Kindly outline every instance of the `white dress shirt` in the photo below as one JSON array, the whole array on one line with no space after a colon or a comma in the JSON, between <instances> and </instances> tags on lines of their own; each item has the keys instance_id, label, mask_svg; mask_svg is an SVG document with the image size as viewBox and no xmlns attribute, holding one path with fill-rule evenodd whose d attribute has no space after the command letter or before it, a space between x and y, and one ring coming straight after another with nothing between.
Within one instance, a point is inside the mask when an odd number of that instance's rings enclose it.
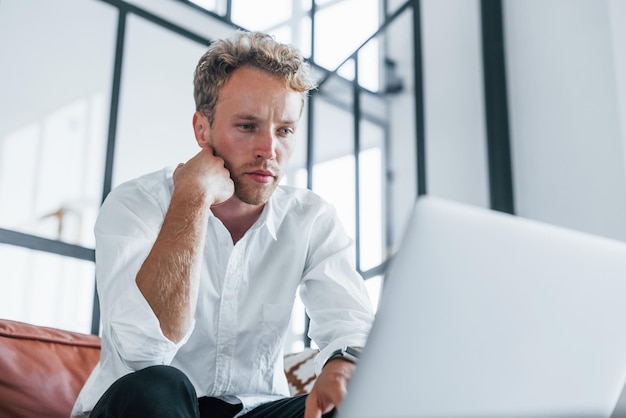
<instances>
[{"instance_id":1,"label":"white dress shirt","mask_svg":"<svg viewBox=\"0 0 626 418\"><path fill-rule=\"evenodd\" d=\"M277 188L257 221L235 245L223 224L213 214L209 215L198 300L192 328L177 345L163 335L158 320L136 285L135 277L157 237L171 198L173 189L172 167L120 185L111 192L102 206L95 228L96 242L96 273L102 324L102 350L100 360L84 386L74 406L72 416L86 416L107 388L122 375L153 365L171 365L183 371L193 383L199 397L235 395L245 405L242 414L261 403L290 395L283 367L283 346L297 289L311 319L309 334L321 350L316 360L317 374L332 352L346 345L364 346L374 316L369 297L362 280L354 268L354 244L345 232L333 208L311 191L283 186Z\"/></svg>"}]
</instances>

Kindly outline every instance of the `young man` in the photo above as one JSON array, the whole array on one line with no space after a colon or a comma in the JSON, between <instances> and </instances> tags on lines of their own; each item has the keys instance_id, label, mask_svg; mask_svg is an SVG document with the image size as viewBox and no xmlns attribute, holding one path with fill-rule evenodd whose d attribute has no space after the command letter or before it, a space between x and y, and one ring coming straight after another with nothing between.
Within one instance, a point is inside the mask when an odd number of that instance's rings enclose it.
<instances>
[{"instance_id":1,"label":"young man","mask_svg":"<svg viewBox=\"0 0 626 418\"><path fill-rule=\"evenodd\" d=\"M237 32L232 38L214 42L200 60L194 78L195 112L192 125L200 151L185 163L120 185L106 199L96 224L96 271L102 321L102 357L77 399L72 416L135 417L320 417L339 406L355 364L341 353L344 347L363 347L373 319L369 298L353 262L353 246L332 208L312 192L278 185L294 147L294 137L307 92L315 86L311 71L297 51L265 34ZM309 396L290 398L283 370L283 345L297 288L311 318L309 334L322 350L316 359L318 378Z\"/></svg>"}]
</instances>

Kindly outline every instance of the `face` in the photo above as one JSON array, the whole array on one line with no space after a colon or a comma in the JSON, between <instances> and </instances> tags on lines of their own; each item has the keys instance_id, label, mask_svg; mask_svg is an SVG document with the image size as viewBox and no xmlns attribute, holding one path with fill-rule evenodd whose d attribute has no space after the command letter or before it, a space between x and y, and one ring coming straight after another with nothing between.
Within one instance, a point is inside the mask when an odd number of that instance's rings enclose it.
<instances>
[{"instance_id":1,"label":"face","mask_svg":"<svg viewBox=\"0 0 626 418\"><path fill-rule=\"evenodd\" d=\"M224 160L235 186L235 196L244 202L253 205L265 204L279 183L294 147L294 135L303 105L301 93L289 89L282 80L252 67L243 67L236 70L222 88L216 105L214 123L205 132L204 137L197 142L203 147L211 146L215 154ZM202 117L202 121L208 125L207 117Z\"/></svg>"}]
</instances>

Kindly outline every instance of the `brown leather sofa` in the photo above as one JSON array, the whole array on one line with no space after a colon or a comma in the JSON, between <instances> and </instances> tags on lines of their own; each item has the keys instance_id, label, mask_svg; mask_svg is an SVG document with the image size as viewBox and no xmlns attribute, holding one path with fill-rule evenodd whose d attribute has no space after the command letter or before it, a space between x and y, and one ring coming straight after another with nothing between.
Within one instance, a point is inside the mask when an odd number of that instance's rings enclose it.
<instances>
[{"instance_id":1,"label":"brown leather sofa","mask_svg":"<svg viewBox=\"0 0 626 418\"><path fill-rule=\"evenodd\" d=\"M99 358L100 352L100 338L96 336L38 326L10 320L0 319L0 418L68 418L73 404L80 390ZM313 359L318 351L311 349L285 356L285 370L292 394L306 393L310 389L314 381Z\"/></svg>"},{"instance_id":2,"label":"brown leather sofa","mask_svg":"<svg viewBox=\"0 0 626 418\"><path fill-rule=\"evenodd\" d=\"M99 358L100 352L100 339L96 336L83 334L7 320L0 319L0 417L22 418L59 417L68 418L77 395Z\"/></svg>"}]
</instances>

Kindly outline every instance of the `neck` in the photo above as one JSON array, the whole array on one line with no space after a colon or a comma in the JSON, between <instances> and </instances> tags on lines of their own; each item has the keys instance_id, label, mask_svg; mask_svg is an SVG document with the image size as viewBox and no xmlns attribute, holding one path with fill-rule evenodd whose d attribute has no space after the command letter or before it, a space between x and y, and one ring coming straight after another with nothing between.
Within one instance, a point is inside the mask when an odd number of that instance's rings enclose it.
<instances>
[{"instance_id":1,"label":"neck","mask_svg":"<svg viewBox=\"0 0 626 418\"><path fill-rule=\"evenodd\" d=\"M238 242L259 217L265 205L252 205L245 203L234 196L224 202L217 205L211 206L211 210L216 217L222 222L229 232L234 243Z\"/></svg>"}]
</instances>

